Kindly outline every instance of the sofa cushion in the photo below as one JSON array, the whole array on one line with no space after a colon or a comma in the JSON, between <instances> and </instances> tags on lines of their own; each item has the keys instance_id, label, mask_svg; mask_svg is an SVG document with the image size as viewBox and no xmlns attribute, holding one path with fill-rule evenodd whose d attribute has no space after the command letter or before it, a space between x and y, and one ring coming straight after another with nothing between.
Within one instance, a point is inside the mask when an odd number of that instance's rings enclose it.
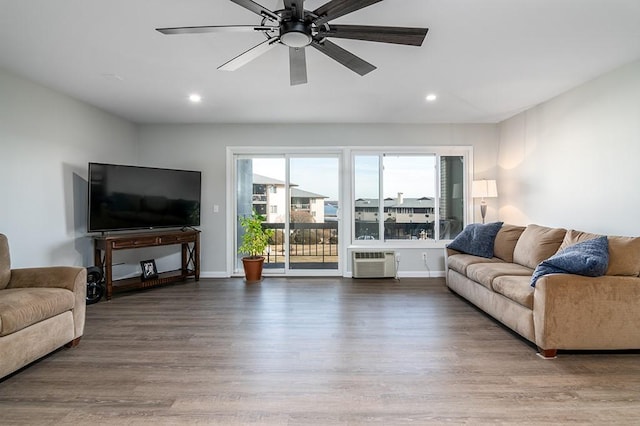
<instances>
[{"instance_id":1,"label":"sofa cushion","mask_svg":"<svg viewBox=\"0 0 640 426\"><path fill-rule=\"evenodd\" d=\"M495 257L490 259L482 257L466 254L455 254L447 258L447 264L449 268L458 272L466 276L466 271L468 266L472 264L479 263L490 263L501 262L503 261Z\"/></svg>"},{"instance_id":2,"label":"sofa cushion","mask_svg":"<svg viewBox=\"0 0 640 426\"><path fill-rule=\"evenodd\" d=\"M0 336L5 336L44 320L72 309L74 305L75 296L73 292L66 289L54 288L18 288L0 290Z\"/></svg>"},{"instance_id":3,"label":"sofa cushion","mask_svg":"<svg viewBox=\"0 0 640 426\"><path fill-rule=\"evenodd\" d=\"M530 276L501 276L494 279L492 285L494 291L521 305L530 309L533 309L534 292L535 290L530 284Z\"/></svg>"},{"instance_id":4,"label":"sofa cushion","mask_svg":"<svg viewBox=\"0 0 640 426\"><path fill-rule=\"evenodd\" d=\"M513 275L517 275L530 277L533 273L532 269L513 263L501 263L480 263L472 264L467 267L467 277L477 282L490 289L493 289L492 282L497 276Z\"/></svg>"},{"instance_id":5,"label":"sofa cushion","mask_svg":"<svg viewBox=\"0 0 640 426\"><path fill-rule=\"evenodd\" d=\"M629 276L640 276L640 238L634 237L608 236L609 250L609 264L606 275ZM601 235L574 230L568 230L562 243L558 251L572 245L599 237Z\"/></svg>"},{"instance_id":6,"label":"sofa cushion","mask_svg":"<svg viewBox=\"0 0 640 426\"><path fill-rule=\"evenodd\" d=\"M492 258L493 254L495 239L498 232L502 226L503 222L495 222L487 224L471 224L466 226L463 230L447 247L464 253L487 258Z\"/></svg>"},{"instance_id":7,"label":"sofa cushion","mask_svg":"<svg viewBox=\"0 0 640 426\"><path fill-rule=\"evenodd\" d=\"M10 256L8 242L7 238L4 234L0 234L0 290L6 288L10 280L11 274Z\"/></svg>"},{"instance_id":8,"label":"sofa cushion","mask_svg":"<svg viewBox=\"0 0 640 426\"><path fill-rule=\"evenodd\" d=\"M518 240L525 229L525 226L519 226L504 224L496 235L494 246L494 256L509 263L513 262L513 253Z\"/></svg>"},{"instance_id":9,"label":"sofa cushion","mask_svg":"<svg viewBox=\"0 0 640 426\"><path fill-rule=\"evenodd\" d=\"M527 267L533 269L541 262L556 253L563 240L566 230L559 228L550 228L532 224L527 226L516 244L513 255L514 262Z\"/></svg>"},{"instance_id":10,"label":"sofa cushion","mask_svg":"<svg viewBox=\"0 0 640 426\"><path fill-rule=\"evenodd\" d=\"M608 236L609 248L609 266L605 275L632 276L640 276L640 238L636 237Z\"/></svg>"},{"instance_id":11,"label":"sofa cushion","mask_svg":"<svg viewBox=\"0 0 640 426\"><path fill-rule=\"evenodd\" d=\"M563 241L558 249L558 253L559 252L568 247L578 243L596 238L602 235L579 231L570 229L566 231Z\"/></svg>"},{"instance_id":12,"label":"sofa cushion","mask_svg":"<svg viewBox=\"0 0 640 426\"><path fill-rule=\"evenodd\" d=\"M535 286L537 280L542 276L554 273L564 273L581 275L595 277L604 275L608 267L609 257L608 240L606 236L602 236L582 242L567 247L546 260L542 261L536 268L531 279L531 286Z\"/></svg>"}]
</instances>

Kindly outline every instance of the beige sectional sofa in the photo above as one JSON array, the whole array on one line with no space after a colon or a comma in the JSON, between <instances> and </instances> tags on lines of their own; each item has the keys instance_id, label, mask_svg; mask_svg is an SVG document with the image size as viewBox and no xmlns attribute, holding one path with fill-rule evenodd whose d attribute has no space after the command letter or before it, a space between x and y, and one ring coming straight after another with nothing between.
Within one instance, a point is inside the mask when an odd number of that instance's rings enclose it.
<instances>
[{"instance_id":1,"label":"beige sectional sofa","mask_svg":"<svg viewBox=\"0 0 640 426\"><path fill-rule=\"evenodd\" d=\"M593 277L561 273L546 275L538 279L535 288L531 286L531 276L537 265L565 247L597 237L597 235L578 231L532 225L522 227L504 224L494 239L494 256L490 258L476 256L447 249L446 264L446 282L450 290L466 299L537 346L543 357L555 357L558 350L603 350L640 349L640 238L608 236L609 261L605 276Z\"/></svg>"},{"instance_id":2,"label":"beige sectional sofa","mask_svg":"<svg viewBox=\"0 0 640 426\"><path fill-rule=\"evenodd\" d=\"M77 345L84 330L86 302L86 269L78 267L54 267L11 269L8 242L5 235L0 234L0 378L9 374L53 351L64 345L73 346Z\"/></svg>"}]
</instances>

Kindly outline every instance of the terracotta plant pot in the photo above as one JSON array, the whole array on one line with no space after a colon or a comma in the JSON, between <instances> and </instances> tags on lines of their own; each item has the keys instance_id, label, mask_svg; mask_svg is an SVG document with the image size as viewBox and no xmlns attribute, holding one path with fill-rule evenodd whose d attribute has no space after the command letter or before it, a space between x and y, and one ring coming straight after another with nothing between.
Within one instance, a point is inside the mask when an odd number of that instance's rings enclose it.
<instances>
[{"instance_id":1,"label":"terracotta plant pot","mask_svg":"<svg viewBox=\"0 0 640 426\"><path fill-rule=\"evenodd\" d=\"M262 277L262 273L263 265L265 258L263 257L243 257L242 260L244 268L245 274L245 279L247 283L256 283L261 281Z\"/></svg>"}]
</instances>

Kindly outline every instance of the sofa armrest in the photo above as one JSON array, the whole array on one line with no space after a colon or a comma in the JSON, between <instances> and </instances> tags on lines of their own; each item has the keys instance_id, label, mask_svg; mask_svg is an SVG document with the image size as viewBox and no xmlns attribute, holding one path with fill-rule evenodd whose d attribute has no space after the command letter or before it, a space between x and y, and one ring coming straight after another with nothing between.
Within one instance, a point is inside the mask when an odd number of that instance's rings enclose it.
<instances>
[{"instance_id":1,"label":"sofa armrest","mask_svg":"<svg viewBox=\"0 0 640 426\"><path fill-rule=\"evenodd\" d=\"M8 284L7 288L19 288L38 287L61 288L68 289L74 293L75 298L73 311L75 334L75 338L82 336L84 328L86 305L86 292L87 276L85 268L64 266L57 266L53 267L25 268L11 270L11 278Z\"/></svg>"},{"instance_id":2,"label":"sofa armrest","mask_svg":"<svg viewBox=\"0 0 640 426\"><path fill-rule=\"evenodd\" d=\"M446 247L445 250L446 257L448 257L457 254L461 254L462 252Z\"/></svg>"},{"instance_id":3,"label":"sofa armrest","mask_svg":"<svg viewBox=\"0 0 640 426\"><path fill-rule=\"evenodd\" d=\"M11 278L7 288L45 287L58 288L65 288L71 291L74 291L78 274L85 270L85 277L87 272L84 268L63 266L56 266L52 267L47 267L29 268L15 269L11 270Z\"/></svg>"},{"instance_id":4,"label":"sofa armrest","mask_svg":"<svg viewBox=\"0 0 640 426\"><path fill-rule=\"evenodd\" d=\"M536 345L543 349L640 349L640 334L636 326L640 323L640 277L617 276L587 277L569 274L550 274L539 279L535 286L533 311Z\"/></svg>"}]
</instances>

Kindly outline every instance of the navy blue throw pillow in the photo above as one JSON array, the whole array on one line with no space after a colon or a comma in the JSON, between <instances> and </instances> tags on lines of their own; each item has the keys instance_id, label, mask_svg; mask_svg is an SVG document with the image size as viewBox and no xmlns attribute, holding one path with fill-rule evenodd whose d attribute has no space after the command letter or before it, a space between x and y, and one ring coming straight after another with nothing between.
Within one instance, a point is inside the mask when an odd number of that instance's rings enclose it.
<instances>
[{"instance_id":1,"label":"navy blue throw pillow","mask_svg":"<svg viewBox=\"0 0 640 426\"><path fill-rule=\"evenodd\" d=\"M494 244L497 233L501 228L504 222L496 222L487 224L471 224L465 227L463 231L446 247L458 251L464 253L487 258L492 258L494 251Z\"/></svg>"},{"instance_id":2,"label":"navy blue throw pillow","mask_svg":"<svg viewBox=\"0 0 640 426\"><path fill-rule=\"evenodd\" d=\"M575 274L593 277L601 276L605 274L607 270L609 261L608 240L606 236L602 236L590 240L584 241L568 247L557 253L548 259L541 262L534 271L531 281L531 286L534 287L538 279L545 275L555 273L562 273Z\"/></svg>"}]
</instances>

